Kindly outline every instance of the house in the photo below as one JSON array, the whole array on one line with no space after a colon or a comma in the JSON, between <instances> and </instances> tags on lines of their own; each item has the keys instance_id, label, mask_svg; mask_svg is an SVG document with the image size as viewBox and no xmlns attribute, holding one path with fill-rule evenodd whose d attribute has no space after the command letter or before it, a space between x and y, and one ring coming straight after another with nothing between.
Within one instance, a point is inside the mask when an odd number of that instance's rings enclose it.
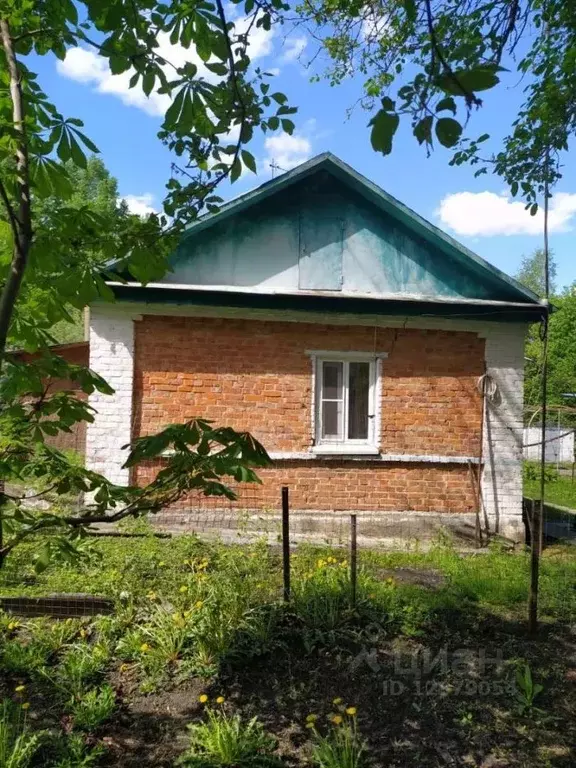
<instances>
[{"instance_id":1,"label":"house","mask_svg":"<svg viewBox=\"0 0 576 768\"><path fill-rule=\"evenodd\" d=\"M190 226L172 260L172 271L160 282L150 285L111 283L118 302L91 307L90 365L115 388L114 396L91 395L97 415L87 434L87 465L120 483L146 481L159 467L143 464L130 476L122 447L136 436L155 432L169 423L200 417L254 433L274 458L274 466L261 472L263 485L238 499L237 509L278 509L281 485L291 488L291 506L303 529L315 527L315 520L356 511L374 536L386 535L399 521L413 520L424 533L434 523L471 533L476 523L517 540L522 536L522 436L524 337L529 323L539 320L547 310L535 295L440 231L334 156L325 153L239 197ZM179 503L183 514L193 502Z\"/></svg>"}]
</instances>

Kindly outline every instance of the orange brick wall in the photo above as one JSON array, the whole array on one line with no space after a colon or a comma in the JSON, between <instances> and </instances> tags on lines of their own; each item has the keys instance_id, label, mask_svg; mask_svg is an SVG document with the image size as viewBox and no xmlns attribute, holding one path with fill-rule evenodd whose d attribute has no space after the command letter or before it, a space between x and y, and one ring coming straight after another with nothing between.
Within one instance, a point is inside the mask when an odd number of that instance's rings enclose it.
<instances>
[{"instance_id":1,"label":"orange brick wall","mask_svg":"<svg viewBox=\"0 0 576 768\"><path fill-rule=\"evenodd\" d=\"M61 450L72 450L84 456L86 443L86 429L87 425L84 420L73 425L70 432L61 431L55 436L45 435L45 442ZM89 352L88 341L54 346L52 351L72 364L85 366L89 366ZM87 400L87 395L78 386L76 382L65 380L51 379L49 393L61 391L71 391L79 400ZM20 358L25 361L31 360L36 356L28 353L21 353Z\"/></svg>"},{"instance_id":2,"label":"orange brick wall","mask_svg":"<svg viewBox=\"0 0 576 768\"><path fill-rule=\"evenodd\" d=\"M456 456L477 456L480 448L481 403L476 384L484 369L484 341L472 333L431 330L395 329L249 320L147 316L135 324L134 435L153 433L170 423L201 416L238 429L249 430L272 452L305 452L311 446L311 361L305 350L388 352L390 356L382 363L381 446L383 453ZM356 462L317 459L313 461L278 461L275 468L263 472L264 486L249 493L262 506L277 506L280 485L290 485L292 505L302 509L352 509L468 511L474 507L474 495L467 465ZM134 479L140 483L151 477L154 465L139 468Z\"/></svg>"},{"instance_id":3,"label":"orange brick wall","mask_svg":"<svg viewBox=\"0 0 576 768\"><path fill-rule=\"evenodd\" d=\"M277 461L274 468L258 471L263 485L227 483L238 492L238 498L233 502L217 497L202 498L196 503L205 510L227 507L240 510L252 508L278 510L280 506L281 488L284 484L290 488L290 505L295 510L374 511L473 512L476 504L472 477L467 466L418 463L316 460ZM158 461L139 466L138 479L140 483L151 481L162 464ZM177 503L176 508L186 508L190 503L185 500Z\"/></svg>"}]
</instances>

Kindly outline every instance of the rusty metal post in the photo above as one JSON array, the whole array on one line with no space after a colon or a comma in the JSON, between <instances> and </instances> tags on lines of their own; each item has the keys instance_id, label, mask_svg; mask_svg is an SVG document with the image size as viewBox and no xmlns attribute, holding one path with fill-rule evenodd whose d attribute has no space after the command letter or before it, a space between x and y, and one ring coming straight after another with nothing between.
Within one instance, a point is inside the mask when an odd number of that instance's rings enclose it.
<instances>
[{"instance_id":1,"label":"rusty metal post","mask_svg":"<svg viewBox=\"0 0 576 768\"><path fill-rule=\"evenodd\" d=\"M289 488L283 485L282 490L282 539L283 561L283 592L284 602L290 602L290 551L289 528Z\"/></svg>"}]
</instances>

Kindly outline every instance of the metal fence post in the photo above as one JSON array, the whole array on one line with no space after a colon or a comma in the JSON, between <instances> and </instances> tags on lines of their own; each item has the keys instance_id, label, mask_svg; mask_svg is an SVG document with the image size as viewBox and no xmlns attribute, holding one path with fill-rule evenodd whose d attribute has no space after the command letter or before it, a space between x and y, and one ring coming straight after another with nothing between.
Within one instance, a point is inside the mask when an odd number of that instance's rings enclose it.
<instances>
[{"instance_id":1,"label":"metal fence post","mask_svg":"<svg viewBox=\"0 0 576 768\"><path fill-rule=\"evenodd\" d=\"M356 514L351 514L350 517L351 526L350 535L350 573L351 595L351 603L352 607L356 607L357 595L357 518Z\"/></svg>"},{"instance_id":2,"label":"metal fence post","mask_svg":"<svg viewBox=\"0 0 576 768\"><path fill-rule=\"evenodd\" d=\"M282 490L282 539L283 561L283 595L285 603L290 601L290 552L289 529L289 488L283 485Z\"/></svg>"}]
</instances>

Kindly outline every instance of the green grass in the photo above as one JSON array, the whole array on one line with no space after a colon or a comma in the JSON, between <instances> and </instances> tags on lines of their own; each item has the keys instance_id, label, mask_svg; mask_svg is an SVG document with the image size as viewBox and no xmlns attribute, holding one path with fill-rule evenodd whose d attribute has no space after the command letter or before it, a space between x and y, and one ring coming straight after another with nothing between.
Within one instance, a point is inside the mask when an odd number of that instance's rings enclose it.
<instances>
[{"instance_id":1,"label":"green grass","mask_svg":"<svg viewBox=\"0 0 576 768\"><path fill-rule=\"evenodd\" d=\"M573 483L570 476L565 476L561 475L545 484L545 500L550 503L571 508L576 510L576 482ZM541 495L540 481L536 479L524 479L524 494L529 498L540 499Z\"/></svg>"},{"instance_id":2,"label":"green grass","mask_svg":"<svg viewBox=\"0 0 576 768\"><path fill-rule=\"evenodd\" d=\"M274 670L286 661L291 669L303 659L339 659L344 667L366 642L385 644L398 639L413 642L431 642L492 626L521 627L525 620L530 568L529 553L494 550L464 557L445 543L425 552L378 552L361 549L356 606L351 605L347 551L324 547L300 546L292 557L292 602L283 605L281 556L263 542L233 546L203 542L191 535L165 539L148 535L141 538L86 539L83 559L75 564L52 563L39 575L33 568L34 555L42 541L23 545L7 559L0 576L0 594L29 596L81 592L112 597L115 615L57 622L46 619L19 620L0 612L0 698L9 699L16 708L28 705L36 718L42 711L44 731L35 766L98 765L104 748L95 735L113 726L117 712L126 711L125 690L159 695L195 679L205 689L229 675L271 664ZM208 766L232 764L220 749L247 746L241 765L273 764L277 757L261 746L272 743L258 724L246 730L259 710L237 713L226 690L226 704L213 721L202 712L183 764ZM576 561L570 548L557 547L543 553L540 586L540 614L548 623L568 624L576 619ZM432 588L424 588L391 576L397 568L440 574L443 578ZM332 742L328 733L326 755L351 745ZM301 749L312 759L313 733L304 732L310 743ZM283 701L281 691L273 700Z\"/></svg>"}]
</instances>

